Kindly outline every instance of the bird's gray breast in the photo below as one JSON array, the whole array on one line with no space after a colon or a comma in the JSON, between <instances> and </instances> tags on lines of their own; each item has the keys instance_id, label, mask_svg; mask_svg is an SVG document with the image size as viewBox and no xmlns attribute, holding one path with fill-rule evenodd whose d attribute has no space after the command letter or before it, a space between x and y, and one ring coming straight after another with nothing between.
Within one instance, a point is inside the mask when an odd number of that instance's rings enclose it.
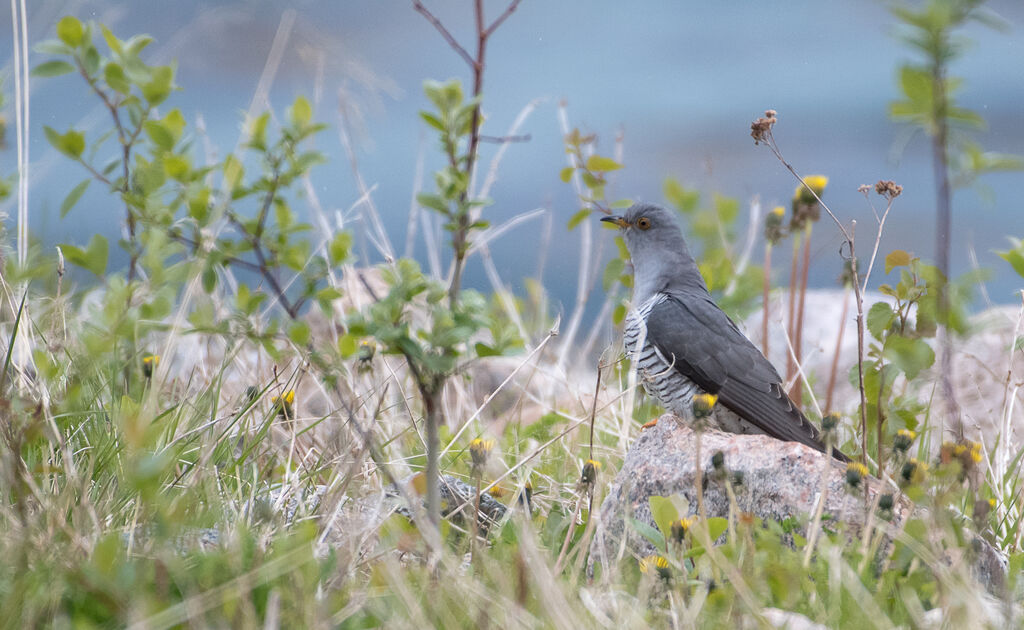
<instances>
[{"instance_id":1,"label":"bird's gray breast","mask_svg":"<svg viewBox=\"0 0 1024 630\"><path fill-rule=\"evenodd\" d=\"M703 391L698 385L676 370L671 357L665 358L647 335L646 321L652 309L668 297L662 293L657 293L633 309L628 313L624 333L624 343L626 351L637 371L638 379L648 393L658 399L667 410L684 417L690 417L692 396Z\"/></svg>"},{"instance_id":2,"label":"bird's gray breast","mask_svg":"<svg viewBox=\"0 0 1024 630\"><path fill-rule=\"evenodd\" d=\"M657 293L631 310L627 316L624 332L625 349L637 372L638 379L649 394L659 400L667 411L686 419L692 419L692 399L695 394L705 393L702 388L679 371L674 364L674 357L665 357L647 335L646 321L653 308L669 298L665 293ZM730 410L718 405L711 420L720 429L727 432L744 434L761 432L755 425L744 420Z\"/></svg>"}]
</instances>

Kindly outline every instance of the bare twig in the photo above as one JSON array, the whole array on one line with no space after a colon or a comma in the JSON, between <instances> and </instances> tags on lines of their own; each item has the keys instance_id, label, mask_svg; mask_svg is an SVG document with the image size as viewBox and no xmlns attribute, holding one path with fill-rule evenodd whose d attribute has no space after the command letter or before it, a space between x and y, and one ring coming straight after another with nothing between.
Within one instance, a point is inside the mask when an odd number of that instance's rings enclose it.
<instances>
[{"instance_id":1,"label":"bare twig","mask_svg":"<svg viewBox=\"0 0 1024 630\"><path fill-rule=\"evenodd\" d=\"M851 220L849 230L822 200L816 191L810 187L791 165L786 161L778 147L771 128L775 122L775 112L771 111L769 116L758 121L755 126L765 120L765 125L755 131L755 142L763 142L786 169L813 195L815 199L831 218L841 233L847 250L847 259L850 263L854 279L854 286L857 310L858 342L858 370L862 448L862 463L867 464L867 445L866 396L864 384L864 300L859 281L854 236L857 221ZM842 256L842 245L839 252Z\"/></svg>"}]
</instances>

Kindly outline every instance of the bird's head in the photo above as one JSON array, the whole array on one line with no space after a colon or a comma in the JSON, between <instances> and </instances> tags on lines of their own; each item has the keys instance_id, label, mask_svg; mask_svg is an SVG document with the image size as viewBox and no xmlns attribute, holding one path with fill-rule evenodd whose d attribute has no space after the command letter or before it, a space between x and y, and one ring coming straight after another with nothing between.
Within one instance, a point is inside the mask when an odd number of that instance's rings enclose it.
<instances>
[{"instance_id":1,"label":"bird's head","mask_svg":"<svg viewBox=\"0 0 1024 630\"><path fill-rule=\"evenodd\" d=\"M623 215L602 217L601 221L613 224L619 227L633 263L634 271L634 303L640 303L655 292L689 289L707 292L706 286L695 262L689 252L681 231L672 213L658 205L639 203L630 207Z\"/></svg>"}]
</instances>

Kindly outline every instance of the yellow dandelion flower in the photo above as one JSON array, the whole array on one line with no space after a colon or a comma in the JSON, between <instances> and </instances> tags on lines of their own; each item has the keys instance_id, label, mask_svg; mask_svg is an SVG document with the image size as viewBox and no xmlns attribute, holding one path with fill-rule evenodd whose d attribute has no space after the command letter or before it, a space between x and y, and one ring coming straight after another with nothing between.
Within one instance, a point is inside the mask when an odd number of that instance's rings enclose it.
<instances>
[{"instance_id":1,"label":"yellow dandelion flower","mask_svg":"<svg viewBox=\"0 0 1024 630\"><path fill-rule=\"evenodd\" d=\"M601 467L600 462L588 458L584 464L581 476L580 482L585 485L593 484L596 480L597 474Z\"/></svg>"},{"instance_id":2,"label":"yellow dandelion flower","mask_svg":"<svg viewBox=\"0 0 1024 630\"><path fill-rule=\"evenodd\" d=\"M494 440L477 438L470 442L469 448L474 468L478 468L483 466L495 444Z\"/></svg>"},{"instance_id":3,"label":"yellow dandelion flower","mask_svg":"<svg viewBox=\"0 0 1024 630\"><path fill-rule=\"evenodd\" d=\"M922 482L926 477L928 470L928 465L914 458L910 458L903 466L901 470L901 476L904 482L916 484Z\"/></svg>"},{"instance_id":4,"label":"yellow dandelion flower","mask_svg":"<svg viewBox=\"0 0 1024 630\"><path fill-rule=\"evenodd\" d=\"M272 397L271 403L278 408L278 414L283 417L292 418L294 417L293 408L295 397L295 390L288 390L281 395Z\"/></svg>"},{"instance_id":5,"label":"yellow dandelion flower","mask_svg":"<svg viewBox=\"0 0 1024 630\"><path fill-rule=\"evenodd\" d=\"M639 566L642 573L646 574L656 572L660 577L667 578L669 575L669 562L665 557L661 556L651 555L643 558L639 560Z\"/></svg>"},{"instance_id":6,"label":"yellow dandelion flower","mask_svg":"<svg viewBox=\"0 0 1024 630\"><path fill-rule=\"evenodd\" d=\"M718 395L704 393L694 395L692 399L692 410L695 417L699 419L709 417L713 411L718 399Z\"/></svg>"},{"instance_id":7,"label":"yellow dandelion flower","mask_svg":"<svg viewBox=\"0 0 1024 630\"><path fill-rule=\"evenodd\" d=\"M147 379L151 377L155 369L159 365L160 359L160 355L147 355L142 358L142 367L144 375Z\"/></svg>"},{"instance_id":8,"label":"yellow dandelion flower","mask_svg":"<svg viewBox=\"0 0 1024 630\"><path fill-rule=\"evenodd\" d=\"M800 185L795 189L794 198L800 198L806 201L815 201L814 196L806 189L808 188L820 197L823 193L828 184L829 178L823 175L809 175L804 178L804 182L807 186Z\"/></svg>"},{"instance_id":9,"label":"yellow dandelion flower","mask_svg":"<svg viewBox=\"0 0 1024 630\"><path fill-rule=\"evenodd\" d=\"M847 484L854 488L858 486L863 479L868 476L869 472L866 466L859 462L850 462L847 467L846 472L846 480Z\"/></svg>"},{"instance_id":10,"label":"yellow dandelion flower","mask_svg":"<svg viewBox=\"0 0 1024 630\"><path fill-rule=\"evenodd\" d=\"M772 210L772 214L778 217L782 217L785 213L785 209L783 206L779 205L780 206L775 206Z\"/></svg>"},{"instance_id":11,"label":"yellow dandelion flower","mask_svg":"<svg viewBox=\"0 0 1024 630\"><path fill-rule=\"evenodd\" d=\"M670 526L672 539L679 543L683 542L686 534L692 526L696 519L696 517L692 517L683 518L673 521Z\"/></svg>"},{"instance_id":12,"label":"yellow dandelion flower","mask_svg":"<svg viewBox=\"0 0 1024 630\"><path fill-rule=\"evenodd\" d=\"M904 453L909 449L916 437L916 433L913 431L905 429L901 429L897 433L894 439L893 446L899 452Z\"/></svg>"}]
</instances>

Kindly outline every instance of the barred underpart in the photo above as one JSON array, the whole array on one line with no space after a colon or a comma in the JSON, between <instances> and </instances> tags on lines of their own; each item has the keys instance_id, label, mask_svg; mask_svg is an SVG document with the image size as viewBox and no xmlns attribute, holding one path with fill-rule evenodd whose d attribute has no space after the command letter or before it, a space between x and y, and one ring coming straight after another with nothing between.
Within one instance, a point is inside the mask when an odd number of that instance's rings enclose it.
<instances>
[{"instance_id":1,"label":"barred underpart","mask_svg":"<svg viewBox=\"0 0 1024 630\"><path fill-rule=\"evenodd\" d=\"M628 313L624 331L624 345L642 384L647 393L659 400L666 410L688 421L692 420L692 397L697 394L706 393L696 384L676 369L670 357L666 357L647 339L646 320L653 308L669 297L663 293L655 293L652 297ZM717 405L710 419L721 431L742 434L761 434L762 430L721 405ZM638 342L642 347L637 351Z\"/></svg>"}]
</instances>

